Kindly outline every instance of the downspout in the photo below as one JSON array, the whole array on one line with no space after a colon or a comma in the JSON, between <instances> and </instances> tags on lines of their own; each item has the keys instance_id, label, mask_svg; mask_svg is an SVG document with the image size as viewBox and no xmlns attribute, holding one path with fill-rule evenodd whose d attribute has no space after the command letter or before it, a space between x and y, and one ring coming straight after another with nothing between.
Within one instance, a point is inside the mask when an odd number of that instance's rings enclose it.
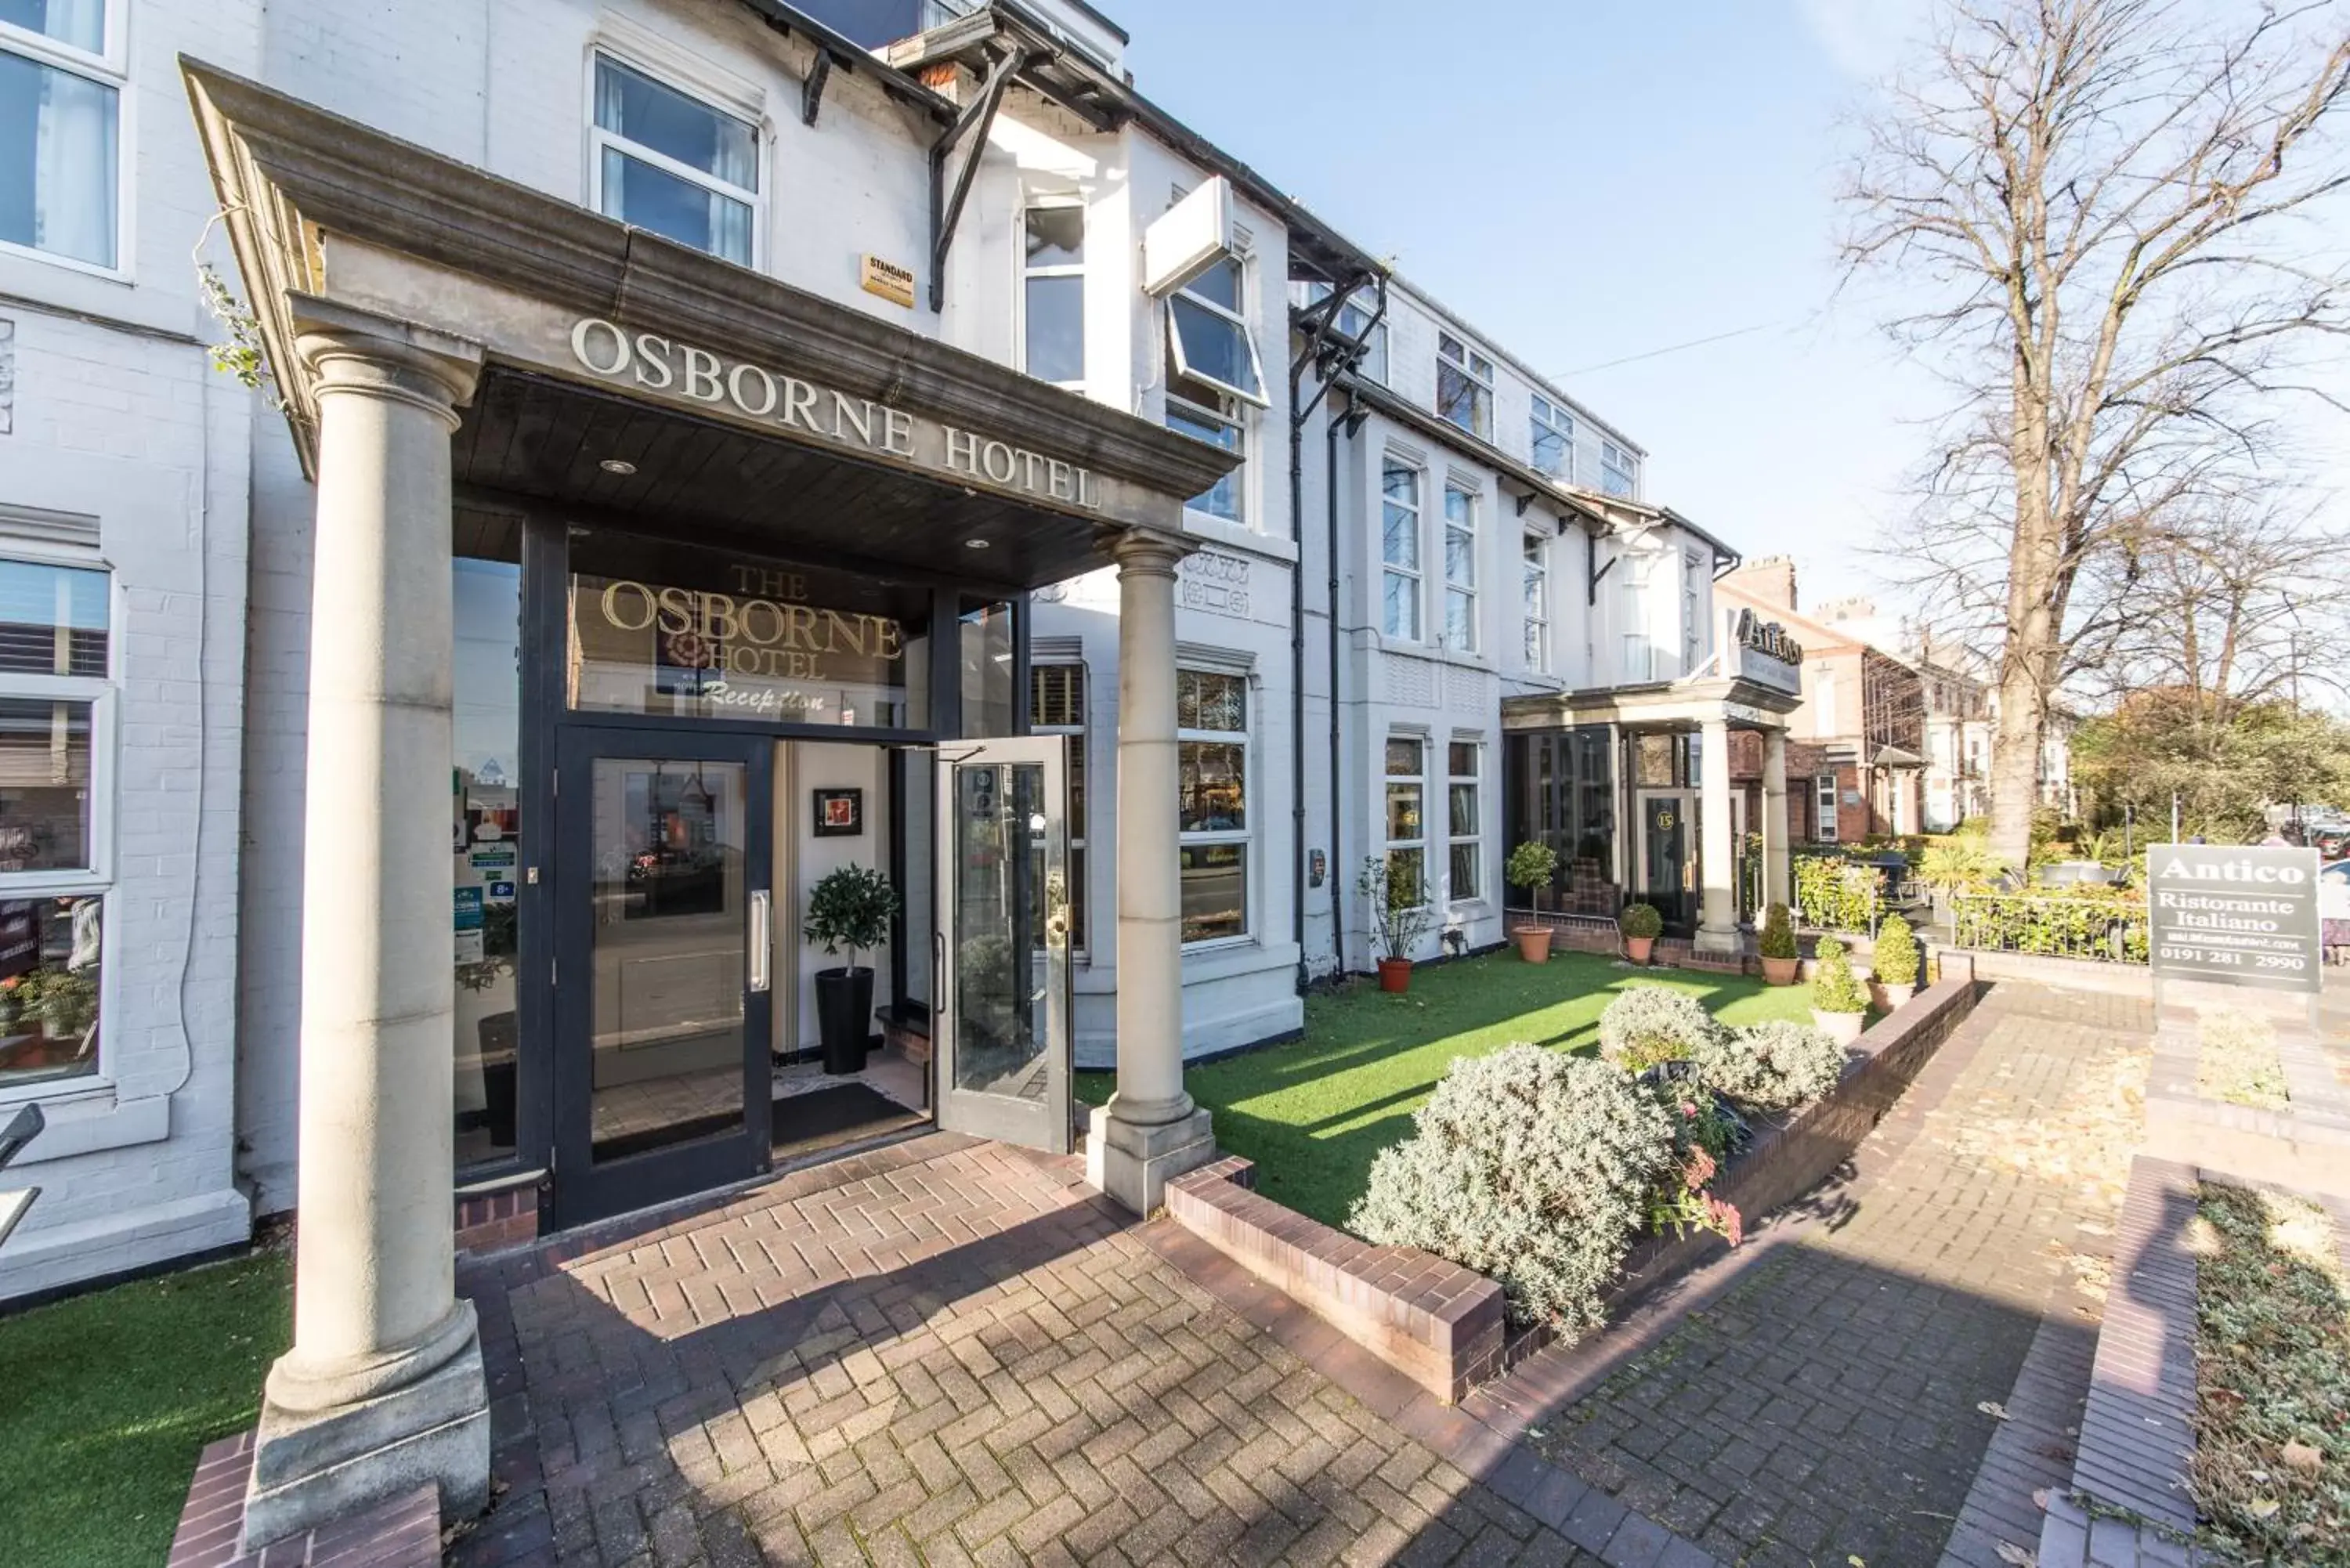
<instances>
[{"instance_id":1,"label":"downspout","mask_svg":"<svg viewBox=\"0 0 2350 1568\"><path fill-rule=\"evenodd\" d=\"M1331 713L1328 753L1330 790L1330 901L1334 954L1334 980L1345 977L1344 896L1338 863L1343 835L1341 829L1343 711L1339 701L1339 672L1341 665L1340 578L1338 554L1337 444L1342 430L1350 438L1367 416L1350 398L1346 420L1326 420L1326 530L1327 646Z\"/></svg>"}]
</instances>

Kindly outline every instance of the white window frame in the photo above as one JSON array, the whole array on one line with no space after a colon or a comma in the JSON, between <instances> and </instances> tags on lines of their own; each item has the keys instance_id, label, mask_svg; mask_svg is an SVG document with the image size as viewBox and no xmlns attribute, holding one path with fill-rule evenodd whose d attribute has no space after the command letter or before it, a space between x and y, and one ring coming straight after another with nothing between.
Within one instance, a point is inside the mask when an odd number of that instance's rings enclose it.
<instances>
[{"instance_id":1,"label":"white window frame","mask_svg":"<svg viewBox=\"0 0 2350 1568\"><path fill-rule=\"evenodd\" d=\"M1704 557L1700 551L1689 547L1682 554L1681 630L1682 634L1682 676L1693 674L1704 657L1700 577L1704 566Z\"/></svg>"},{"instance_id":2,"label":"white window frame","mask_svg":"<svg viewBox=\"0 0 2350 1568\"><path fill-rule=\"evenodd\" d=\"M84 868L0 873L0 898L21 901L60 897L96 897L101 900L98 1053L89 1073L0 1085L0 1105L74 1096L111 1087L114 1039L108 1019L120 1020L113 934L117 918L115 811L118 683L124 604L120 580L110 564L89 554L10 540L0 544L0 561L101 573L107 576L108 669L103 676L68 676L0 672L0 697L90 703L88 858Z\"/></svg>"},{"instance_id":3,"label":"white window frame","mask_svg":"<svg viewBox=\"0 0 2350 1568\"><path fill-rule=\"evenodd\" d=\"M1624 574L1617 601L1623 623L1619 630L1623 680L1627 684L1644 683L1655 680L1655 649L1647 618L1655 556L1636 551L1618 557Z\"/></svg>"},{"instance_id":4,"label":"white window frame","mask_svg":"<svg viewBox=\"0 0 2350 1568\"><path fill-rule=\"evenodd\" d=\"M1426 530L1425 494L1430 475L1424 465L1403 454L1389 450L1382 456L1379 493L1382 573L1378 610L1382 636L1391 641L1420 643L1428 633L1426 582ZM1391 505L1412 514L1409 535L1414 542L1416 566L1408 566L1389 561L1387 553L1387 509ZM1390 628L1387 617L1387 582L1390 577L1409 583L1414 626L1409 632ZM1413 476L1413 496L1409 507L1390 500L1386 491L1389 472L1407 472Z\"/></svg>"},{"instance_id":5,"label":"white window frame","mask_svg":"<svg viewBox=\"0 0 2350 1568\"><path fill-rule=\"evenodd\" d=\"M1381 764L1380 822L1384 859L1391 882L1395 855L1399 851L1415 852L1419 857L1419 908L1433 908L1432 881L1428 856L1430 841L1428 776L1430 736L1422 731L1390 731L1382 740ZM1408 838L1393 837L1392 792L1400 787L1415 788L1419 793L1418 836ZM1388 772L1387 747L1398 742L1409 742L1419 749L1419 762L1416 774L1399 774ZM1409 957L1407 953L1388 956Z\"/></svg>"},{"instance_id":6,"label":"white window frame","mask_svg":"<svg viewBox=\"0 0 2350 1568\"><path fill-rule=\"evenodd\" d=\"M1478 649L1480 601L1478 561L1482 487L1458 475L1447 475L1442 514L1443 612L1436 640L1440 646L1451 651L1472 653ZM1464 535L1466 579L1454 578L1452 542L1455 535ZM1456 597L1466 602L1465 631L1457 638L1452 628L1452 607ZM1465 503L1465 520L1455 517L1451 502L1456 495Z\"/></svg>"},{"instance_id":7,"label":"white window frame","mask_svg":"<svg viewBox=\"0 0 2350 1568\"><path fill-rule=\"evenodd\" d=\"M1088 348L1083 291L1087 263L1030 265L1026 254L1026 226L1030 212L1075 210L1080 214L1081 231L1090 231L1089 213L1081 195L1063 193L1030 193L1021 205L1019 243L1014 257L1019 267L1019 285L1015 297L1015 335L1023 372L1033 374L1028 366L1028 285L1034 279L1075 276L1080 285L1079 345L1080 376L1075 380L1048 383L1081 393L1087 384L1085 370ZM1090 240L1090 233L1081 233L1081 248Z\"/></svg>"},{"instance_id":8,"label":"white window frame","mask_svg":"<svg viewBox=\"0 0 2350 1568\"><path fill-rule=\"evenodd\" d=\"M1438 395L1436 410L1438 417L1471 435L1489 441L1492 439L1495 399L1493 361L1450 332L1440 331L1438 349ZM1441 394L1442 374L1448 367L1461 373L1472 389L1470 400L1471 421L1464 425L1446 412ZM1476 414L1482 410L1482 429Z\"/></svg>"},{"instance_id":9,"label":"white window frame","mask_svg":"<svg viewBox=\"0 0 2350 1568\"><path fill-rule=\"evenodd\" d=\"M1185 954L1255 943L1258 928L1255 908L1259 894L1259 878L1254 849L1260 809L1254 797L1257 771L1253 742L1256 694L1253 676L1245 667L1192 657L1179 657L1177 672L1222 677L1237 680L1241 687L1241 730L1230 731L1178 727L1177 745L1189 742L1239 746L1242 754L1243 827L1236 830L1185 831L1179 823L1178 890L1180 894L1180 847L1239 844L1244 891L1242 907L1243 929L1241 932L1180 942ZM1178 927L1180 938L1181 922L1179 909Z\"/></svg>"},{"instance_id":10,"label":"white window frame","mask_svg":"<svg viewBox=\"0 0 2350 1568\"><path fill-rule=\"evenodd\" d=\"M1238 274L1236 293L1241 307L1237 312L1192 288L1197 276L1170 293L1165 307L1166 329L1172 374L1261 410L1270 408L1263 363L1249 314L1255 306L1256 272L1248 254L1236 249L1225 253L1218 261L1229 259ZM1175 318L1175 301L1180 298L1235 326L1247 348L1259 390L1254 393L1191 367Z\"/></svg>"},{"instance_id":11,"label":"white window frame","mask_svg":"<svg viewBox=\"0 0 2350 1568\"><path fill-rule=\"evenodd\" d=\"M1229 483L1232 499L1230 515L1202 504L1217 488L1185 500L1186 510L1238 527L1249 527L1255 510L1250 506L1247 483L1253 442L1250 422L1234 400L1218 393L1220 406L1211 406L1181 395L1171 380L1164 396L1166 412L1170 417L1179 411L1196 422L1222 426L1233 432L1233 446L1215 448L1235 452L1240 462L1218 485ZM1200 383L1203 389L1211 389L1206 382Z\"/></svg>"},{"instance_id":12,"label":"white window frame","mask_svg":"<svg viewBox=\"0 0 2350 1568\"><path fill-rule=\"evenodd\" d=\"M0 22L0 51L98 83L115 93L115 168L113 171L115 256L110 265L0 239L0 254L17 256L99 277L127 282L134 279L136 204L132 189L138 160L127 153L137 147L136 97L130 89L128 37L129 0L104 0L101 49L94 53L14 25Z\"/></svg>"},{"instance_id":13,"label":"white window frame","mask_svg":"<svg viewBox=\"0 0 2350 1568\"><path fill-rule=\"evenodd\" d=\"M1638 460L1631 452L1611 441L1603 440L1600 452L1600 490L1604 493L1627 499L1638 499L1639 470Z\"/></svg>"},{"instance_id":14,"label":"white window frame","mask_svg":"<svg viewBox=\"0 0 2350 1568\"><path fill-rule=\"evenodd\" d=\"M1538 470L1565 484L1575 483L1576 428L1574 414L1542 393L1534 393L1530 425L1529 462ZM1555 471L1544 468L1539 458L1539 437L1545 433L1557 435L1561 441L1562 465Z\"/></svg>"},{"instance_id":15,"label":"white window frame","mask_svg":"<svg viewBox=\"0 0 2350 1568\"><path fill-rule=\"evenodd\" d=\"M1097 779L1088 750L1090 687L1090 670L1082 658L1033 657L1030 678L1033 687L1037 671L1051 669L1074 670L1076 686L1076 723L1069 724L1047 722L1036 717L1032 691L1030 722L1031 732L1039 735L1063 735L1070 738L1068 750L1079 760L1086 785L1086 826L1089 828L1097 805L1095 796ZM1083 855L1078 901L1082 911L1070 946L1073 958L1084 959L1090 953L1089 929L1096 907L1093 892L1095 867L1088 852L1089 835L1071 824L1067 845L1073 866Z\"/></svg>"},{"instance_id":16,"label":"white window frame","mask_svg":"<svg viewBox=\"0 0 2350 1568\"><path fill-rule=\"evenodd\" d=\"M1835 844L1839 842L1838 820L1840 795L1837 775L1832 772L1815 774L1814 782L1814 843Z\"/></svg>"},{"instance_id":17,"label":"white window frame","mask_svg":"<svg viewBox=\"0 0 2350 1568\"><path fill-rule=\"evenodd\" d=\"M1485 746L1482 734L1455 734L1447 742L1446 798L1447 902L1454 906L1485 902L1484 879L1486 869L1482 856L1484 814L1482 792ZM1474 804L1475 831L1464 836L1453 833L1451 809L1453 794L1466 785ZM1454 884L1454 857L1464 845L1472 850L1478 885L1464 895ZM1472 772L1461 774L1454 766L1452 749L1464 746L1470 749Z\"/></svg>"},{"instance_id":18,"label":"white window frame","mask_svg":"<svg viewBox=\"0 0 2350 1568\"><path fill-rule=\"evenodd\" d=\"M1523 535L1521 567L1522 596L1524 601L1524 633L1523 654L1528 670L1547 674L1551 661L1548 553L1549 540L1538 532L1529 531Z\"/></svg>"},{"instance_id":19,"label":"white window frame","mask_svg":"<svg viewBox=\"0 0 2350 1568\"><path fill-rule=\"evenodd\" d=\"M602 205L604 153L608 147L658 170L750 206L751 255L746 263L738 264L714 252L702 252L719 260L761 271L767 265L768 190L772 183L769 128L763 109L719 90L675 60L656 60L650 50L624 47L609 37L598 37L587 51L585 119L588 135L587 206L593 212L627 223L625 215L606 213ZM748 126L753 138L756 189L748 191L600 126L596 113L598 61L603 57L642 76L713 112Z\"/></svg>"}]
</instances>

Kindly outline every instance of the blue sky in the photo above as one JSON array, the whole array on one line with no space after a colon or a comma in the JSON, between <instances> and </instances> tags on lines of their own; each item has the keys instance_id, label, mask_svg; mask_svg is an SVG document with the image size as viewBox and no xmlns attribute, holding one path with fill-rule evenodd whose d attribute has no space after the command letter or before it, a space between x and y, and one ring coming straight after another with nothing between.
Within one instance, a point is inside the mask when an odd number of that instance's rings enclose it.
<instances>
[{"instance_id":1,"label":"blue sky","mask_svg":"<svg viewBox=\"0 0 2350 1568\"><path fill-rule=\"evenodd\" d=\"M1934 411L1938 389L1875 334L1865 283L1837 300L1835 182L1846 135L1838 124L1867 78L1887 66L1912 0L1467 0L1435 6L1379 0L1103 0L1133 37L1127 61L1141 90L1263 172L1639 441L1649 452L1648 491L1752 555L1794 554L1806 602L1867 589L1879 567L1853 548L1903 515L1900 484L1926 439L1911 421ZM1603 369L1595 368L1727 332L1740 337Z\"/></svg>"}]
</instances>

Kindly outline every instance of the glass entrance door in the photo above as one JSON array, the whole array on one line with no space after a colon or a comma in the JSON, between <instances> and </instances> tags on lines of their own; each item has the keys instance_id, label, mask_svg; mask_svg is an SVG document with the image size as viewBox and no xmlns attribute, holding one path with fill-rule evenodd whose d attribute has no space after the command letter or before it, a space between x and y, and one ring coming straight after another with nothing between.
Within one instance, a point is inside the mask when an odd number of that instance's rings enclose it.
<instances>
[{"instance_id":1,"label":"glass entrance door","mask_svg":"<svg viewBox=\"0 0 2350 1568\"><path fill-rule=\"evenodd\" d=\"M1691 796L1684 792L1643 791L1640 794L1641 853L1640 898L1657 908L1667 921L1679 926L1691 919L1691 848L1694 839L1690 819Z\"/></svg>"},{"instance_id":2,"label":"glass entrance door","mask_svg":"<svg viewBox=\"0 0 2350 1568\"><path fill-rule=\"evenodd\" d=\"M938 1074L937 1113L941 1127L1061 1153L1071 1149L1070 912L1064 736L948 743L938 764L938 923L934 1026Z\"/></svg>"},{"instance_id":3,"label":"glass entrance door","mask_svg":"<svg viewBox=\"0 0 2350 1568\"><path fill-rule=\"evenodd\" d=\"M774 950L772 889L772 743L763 740L682 735L671 731L574 728L564 732L557 760L556 1119L555 1194L557 1224L567 1226L756 1174L768 1163L772 1115L770 987Z\"/></svg>"}]
</instances>

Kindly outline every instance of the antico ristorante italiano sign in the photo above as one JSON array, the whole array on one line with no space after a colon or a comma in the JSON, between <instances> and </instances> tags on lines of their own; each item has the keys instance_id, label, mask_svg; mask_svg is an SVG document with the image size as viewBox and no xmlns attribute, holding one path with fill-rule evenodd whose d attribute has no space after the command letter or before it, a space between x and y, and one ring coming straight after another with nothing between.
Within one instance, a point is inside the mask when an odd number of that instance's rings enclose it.
<instances>
[{"instance_id":1,"label":"antico ristorante italiano sign","mask_svg":"<svg viewBox=\"0 0 2350 1568\"><path fill-rule=\"evenodd\" d=\"M854 450L900 458L954 477L1090 510L1099 507L1098 486L1089 469L997 438L914 415L895 407L649 332L630 332L608 321L594 317L578 320L569 336L573 357L582 368L600 378L717 408Z\"/></svg>"},{"instance_id":2,"label":"antico ristorante italiano sign","mask_svg":"<svg viewBox=\"0 0 2350 1568\"><path fill-rule=\"evenodd\" d=\"M2320 985L2317 853L2310 848L2163 844L2149 847L2147 893L2151 967L2155 976L2300 992L2316 992Z\"/></svg>"}]
</instances>

